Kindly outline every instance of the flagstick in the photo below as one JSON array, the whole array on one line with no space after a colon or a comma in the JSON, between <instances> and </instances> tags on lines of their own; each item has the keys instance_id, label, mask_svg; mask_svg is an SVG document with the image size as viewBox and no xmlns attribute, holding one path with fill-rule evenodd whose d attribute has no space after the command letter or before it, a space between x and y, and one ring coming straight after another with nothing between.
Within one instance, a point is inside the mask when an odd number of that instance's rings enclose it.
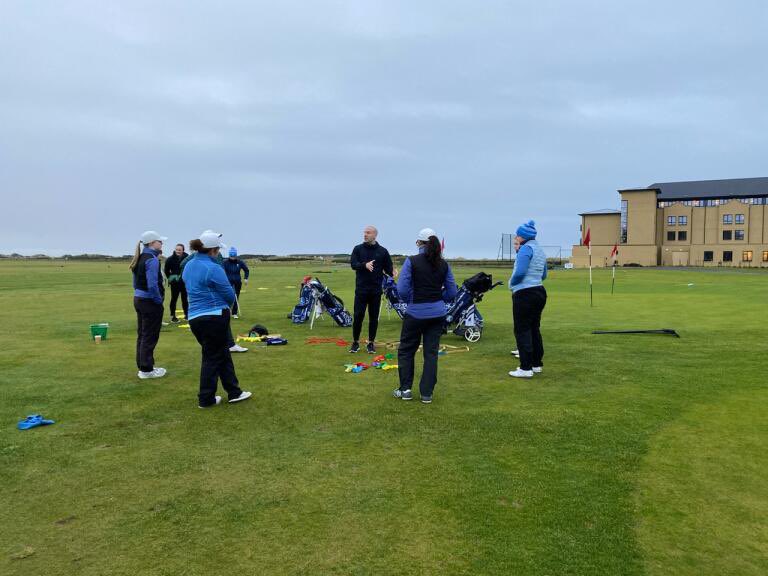
<instances>
[{"instance_id":1,"label":"flagstick","mask_svg":"<svg viewBox=\"0 0 768 576\"><path fill-rule=\"evenodd\" d=\"M589 272L590 294L590 306L593 307L593 289L592 266L592 260L591 245L591 241L588 247L589 253Z\"/></svg>"},{"instance_id":2,"label":"flagstick","mask_svg":"<svg viewBox=\"0 0 768 576\"><path fill-rule=\"evenodd\" d=\"M612 296L614 294L615 278L615 272L616 264L615 259L612 268L612 283L611 292Z\"/></svg>"}]
</instances>

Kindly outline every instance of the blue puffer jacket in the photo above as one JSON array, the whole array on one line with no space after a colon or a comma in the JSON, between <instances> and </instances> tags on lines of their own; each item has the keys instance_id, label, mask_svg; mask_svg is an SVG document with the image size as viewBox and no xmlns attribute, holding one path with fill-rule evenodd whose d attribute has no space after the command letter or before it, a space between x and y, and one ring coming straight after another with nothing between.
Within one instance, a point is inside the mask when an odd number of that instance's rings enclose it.
<instances>
[{"instance_id":1,"label":"blue puffer jacket","mask_svg":"<svg viewBox=\"0 0 768 576\"><path fill-rule=\"evenodd\" d=\"M547 268L546 255L536 240L529 240L520 247L516 257L513 273L509 281L509 289L515 292L525 289L543 285L543 281L547 276Z\"/></svg>"}]
</instances>

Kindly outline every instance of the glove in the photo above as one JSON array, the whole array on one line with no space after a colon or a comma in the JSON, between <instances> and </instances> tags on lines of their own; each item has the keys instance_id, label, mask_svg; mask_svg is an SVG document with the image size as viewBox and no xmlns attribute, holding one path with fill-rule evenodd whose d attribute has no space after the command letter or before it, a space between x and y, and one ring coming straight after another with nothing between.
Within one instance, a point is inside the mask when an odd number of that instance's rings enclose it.
<instances>
[{"instance_id":1,"label":"glove","mask_svg":"<svg viewBox=\"0 0 768 576\"><path fill-rule=\"evenodd\" d=\"M245 279L244 282L247 287L249 280L247 279Z\"/></svg>"}]
</instances>

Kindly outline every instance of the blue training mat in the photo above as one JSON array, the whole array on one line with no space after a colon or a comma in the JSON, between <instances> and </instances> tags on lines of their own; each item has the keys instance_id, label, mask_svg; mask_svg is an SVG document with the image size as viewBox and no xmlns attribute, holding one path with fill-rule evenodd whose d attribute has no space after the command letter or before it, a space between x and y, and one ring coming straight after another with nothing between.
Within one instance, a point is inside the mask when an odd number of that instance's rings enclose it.
<instances>
[{"instance_id":1,"label":"blue training mat","mask_svg":"<svg viewBox=\"0 0 768 576\"><path fill-rule=\"evenodd\" d=\"M18 422L17 427L20 430L27 430L35 427L49 425L56 423L52 420L43 419L42 415L36 414L34 415L29 415L24 419Z\"/></svg>"}]
</instances>

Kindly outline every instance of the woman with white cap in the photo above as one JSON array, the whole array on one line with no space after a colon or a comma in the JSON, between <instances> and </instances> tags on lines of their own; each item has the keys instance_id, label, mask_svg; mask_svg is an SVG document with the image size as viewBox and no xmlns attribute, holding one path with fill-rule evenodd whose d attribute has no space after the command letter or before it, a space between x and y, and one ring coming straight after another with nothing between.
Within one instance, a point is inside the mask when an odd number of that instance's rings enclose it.
<instances>
[{"instance_id":1,"label":"woman with white cap","mask_svg":"<svg viewBox=\"0 0 768 576\"><path fill-rule=\"evenodd\" d=\"M434 388L437 381L437 367L440 338L443 332L446 312L446 302L452 301L458 291L450 266L442 257L440 243L433 229L425 228L419 232L416 243L419 253L406 259L400 272L397 286L400 296L408 305L403 321L398 356L400 386L392 395L403 400L412 400L411 390L414 378L414 358L420 344L423 340L423 350L424 366L420 382L420 394L422 403L431 403Z\"/></svg>"},{"instance_id":2,"label":"woman with white cap","mask_svg":"<svg viewBox=\"0 0 768 576\"><path fill-rule=\"evenodd\" d=\"M515 242L517 253L513 273L509 281L509 288L513 294L513 308L514 332L518 348L520 366L515 370L509 372L510 376L518 378L530 378L543 371L543 342L540 330L540 323L543 310L548 296L542 282L547 278L547 264L546 255L536 240L537 232L534 221L531 220L517 228Z\"/></svg>"},{"instance_id":3,"label":"woman with white cap","mask_svg":"<svg viewBox=\"0 0 768 576\"><path fill-rule=\"evenodd\" d=\"M197 257L189 260L183 270L182 277L187 289L189 305L189 323L192 331L202 348L202 355L198 404L201 409L221 404L221 396L215 395L219 378L228 396L229 403L235 403L249 398L251 393L240 389L230 351L230 309L235 300L235 294L222 267L217 261L222 246L220 233L205 230L198 238L190 242L190 248L197 252Z\"/></svg>"},{"instance_id":4,"label":"woman with white cap","mask_svg":"<svg viewBox=\"0 0 768 576\"><path fill-rule=\"evenodd\" d=\"M136 247L135 254L129 266L133 274L134 305L137 315L137 331L136 360L139 379L159 378L166 374L166 368L154 367L154 350L157 344L162 324L164 291L163 277L160 271L159 257L162 252L163 241L167 239L154 231L145 231Z\"/></svg>"}]
</instances>

